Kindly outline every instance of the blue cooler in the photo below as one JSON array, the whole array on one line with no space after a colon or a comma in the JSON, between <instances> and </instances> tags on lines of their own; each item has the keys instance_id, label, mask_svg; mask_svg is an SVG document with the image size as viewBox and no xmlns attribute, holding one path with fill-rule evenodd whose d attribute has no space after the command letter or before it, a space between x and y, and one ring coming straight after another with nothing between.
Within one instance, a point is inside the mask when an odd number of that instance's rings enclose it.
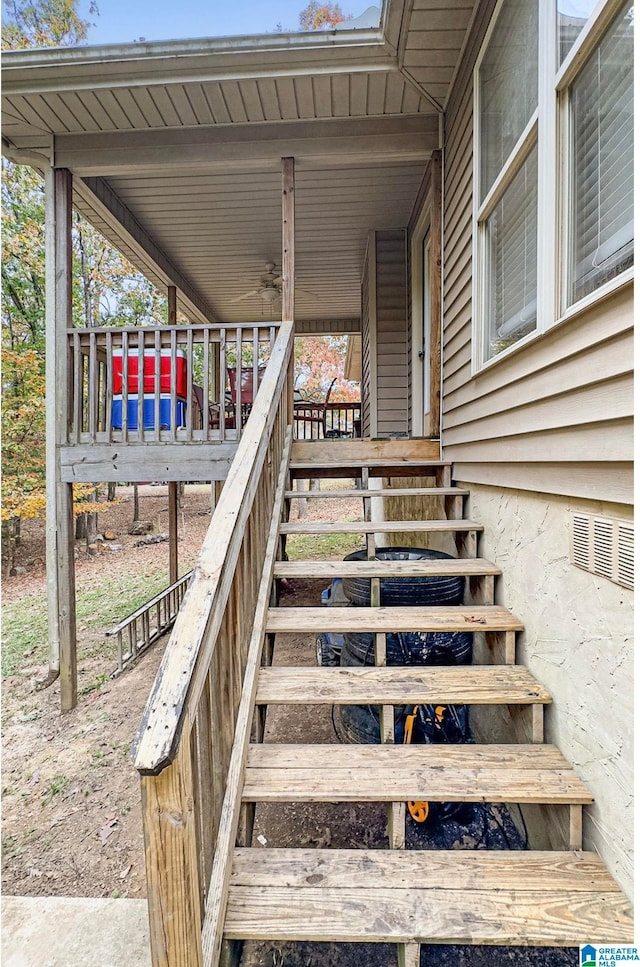
<instances>
[{"instance_id":1,"label":"blue cooler","mask_svg":"<svg viewBox=\"0 0 640 967\"><path fill-rule=\"evenodd\" d=\"M155 430L154 414L155 410L155 395L145 395L143 399L143 430ZM162 396L159 402L160 430L170 429L171 417L171 396ZM128 396L127 411L127 422L129 430L138 430L138 399L137 395ZM123 409L121 396L113 397L112 408L112 429L122 429L122 419ZM176 399L176 427L186 427L186 399Z\"/></svg>"}]
</instances>

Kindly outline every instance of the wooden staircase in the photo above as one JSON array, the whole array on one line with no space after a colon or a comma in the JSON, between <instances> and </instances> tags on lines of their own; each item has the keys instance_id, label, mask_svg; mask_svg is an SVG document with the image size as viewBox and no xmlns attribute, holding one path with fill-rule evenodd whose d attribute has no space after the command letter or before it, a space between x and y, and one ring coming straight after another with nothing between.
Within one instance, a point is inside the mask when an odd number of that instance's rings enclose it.
<instances>
[{"instance_id":1,"label":"wooden staircase","mask_svg":"<svg viewBox=\"0 0 640 967\"><path fill-rule=\"evenodd\" d=\"M243 694L246 730L237 735L229 786L238 785L228 796L229 847L226 866L214 867L211 889L219 892L222 936L227 940L397 942L400 965L418 967L421 944L460 944L576 946L581 943L632 942L633 926L629 903L597 855L582 849L582 809L593 797L558 749L544 742L544 709L552 697L516 659L516 637L523 624L506 608L494 604L494 580L501 569L476 555L481 524L464 518L465 492L451 485L451 466L411 449L413 441L294 443L284 493L284 519L279 529L280 554L272 574L274 581L360 576L371 580L371 608L278 607L276 593L265 611L262 667L255 666L252 686ZM564 808L565 850L405 850L405 808L407 801L538 804ZM255 804L271 802L382 802L388 805L389 849L276 849L250 846ZM394 706L410 704L506 705L527 710L527 742L510 744L394 745ZM285 745L261 742L268 705L380 705L381 745ZM386 632L416 631L469 631L483 637L494 664L443 667L385 667ZM311 632L372 632L377 665L369 667L270 667L274 635ZM466 577L466 603L456 607L380 607L381 578L453 574ZM355 494L343 488L302 493L292 488L294 479L321 478L359 479L364 508L363 521L324 523L288 520L288 507L299 498L322 500ZM390 562L374 560L375 534L450 532L459 554L456 560ZM290 535L336 533L364 535L369 561L286 561L283 551ZM398 496L439 496L448 519L380 523L371 521L371 499ZM424 487L369 490L371 477L425 477ZM247 726L254 719L252 742Z\"/></svg>"}]
</instances>

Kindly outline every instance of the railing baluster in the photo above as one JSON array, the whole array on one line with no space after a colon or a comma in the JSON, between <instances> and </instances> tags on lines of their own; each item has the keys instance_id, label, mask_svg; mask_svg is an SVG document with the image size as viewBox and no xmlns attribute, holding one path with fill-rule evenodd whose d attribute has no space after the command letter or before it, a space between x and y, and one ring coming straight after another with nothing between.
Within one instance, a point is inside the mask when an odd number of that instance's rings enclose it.
<instances>
[{"instance_id":1,"label":"railing baluster","mask_svg":"<svg viewBox=\"0 0 640 967\"><path fill-rule=\"evenodd\" d=\"M202 412L203 430L203 440L210 440L209 411L209 401L211 396L215 399L215 383L210 379L212 360L210 356L210 329L205 329L203 333L203 388L202 392L203 398Z\"/></svg>"},{"instance_id":2,"label":"railing baluster","mask_svg":"<svg viewBox=\"0 0 640 967\"><path fill-rule=\"evenodd\" d=\"M170 362L170 386L171 390L170 399L170 406L171 410L170 419L170 438L171 442L175 442L177 438L177 345L177 336L175 328L172 328L170 334L171 359Z\"/></svg>"},{"instance_id":3,"label":"railing baluster","mask_svg":"<svg viewBox=\"0 0 640 967\"><path fill-rule=\"evenodd\" d=\"M242 426L242 328L236 328L236 389L235 412L236 439L239 439Z\"/></svg>"},{"instance_id":4,"label":"railing baluster","mask_svg":"<svg viewBox=\"0 0 640 967\"><path fill-rule=\"evenodd\" d=\"M222 329L220 335L220 398L219 402L220 410L220 417L221 441L226 440L226 391L227 379L226 356L226 330Z\"/></svg>"},{"instance_id":5,"label":"railing baluster","mask_svg":"<svg viewBox=\"0 0 640 967\"><path fill-rule=\"evenodd\" d=\"M106 438L107 442L111 442L113 435L112 431L113 385L113 337L111 332L107 332L105 341L106 363L105 396L105 409L106 413L105 422Z\"/></svg>"},{"instance_id":6,"label":"railing baluster","mask_svg":"<svg viewBox=\"0 0 640 967\"><path fill-rule=\"evenodd\" d=\"M193 357L193 330L189 328L186 334L187 344L186 342L187 370L186 401L186 440L190 442L193 438Z\"/></svg>"},{"instance_id":7,"label":"railing baluster","mask_svg":"<svg viewBox=\"0 0 640 967\"><path fill-rule=\"evenodd\" d=\"M122 413L122 442L126 443L129 437L128 416L128 394L129 372L129 334L123 330L122 337L122 382L121 391Z\"/></svg>"},{"instance_id":8,"label":"railing baluster","mask_svg":"<svg viewBox=\"0 0 640 967\"><path fill-rule=\"evenodd\" d=\"M77 445L81 442L83 398L82 375L82 367L80 343L80 335L77 331L72 334L73 356L73 387L74 397L72 430L73 440Z\"/></svg>"},{"instance_id":9,"label":"railing baluster","mask_svg":"<svg viewBox=\"0 0 640 967\"><path fill-rule=\"evenodd\" d=\"M160 409L161 387L162 352L161 339L161 331L157 328L154 334L153 359L153 369L154 373L153 390L153 438L155 442L159 442L161 438L160 433Z\"/></svg>"},{"instance_id":10,"label":"railing baluster","mask_svg":"<svg viewBox=\"0 0 640 967\"><path fill-rule=\"evenodd\" d=\"M96 438L97 422L97 360L96 337L94 331L89 331L89 355L88 378L88 430L90 442L95 442Z\"/></svg>"},{"instance_id":11,"label":"railing baluster","mask_svg":"<svg viewBox=\"0 0 640 967\"><path fill-rule=\"evenodd\" d=\"M137 384L137 418L138 442L144 442L145 438L144 403L144 366L145 358L144 354L145 348L145 334L141 329L138 333L137 348L137 363L138 367Z\"/></svg>"},{"instance_id":12,"label":"railing baluster","mask_svg":"<svg viewBox=\"0 0 640 967\"><path fill-rule=\"evenodd\" d=\"M253 392L252 397L254 402L258 391L258 380L259 358L259 334L258 330L254 328L253 333Z\"/></svg>"}]
</instances>

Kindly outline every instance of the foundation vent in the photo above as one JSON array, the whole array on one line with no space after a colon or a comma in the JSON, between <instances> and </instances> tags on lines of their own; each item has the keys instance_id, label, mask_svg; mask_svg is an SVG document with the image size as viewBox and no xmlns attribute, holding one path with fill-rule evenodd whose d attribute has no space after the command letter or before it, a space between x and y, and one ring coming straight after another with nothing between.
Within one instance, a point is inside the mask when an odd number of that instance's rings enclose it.
<instances>
[{"instance_id":1,"label":"foundation vent","mask_svg":"<svg viewBox=\"0 0 640 967\"><path fill-rule=\"evenodd\" d=\"M626 521L583 514L574 514L572 524L572 536L571 559L575 565L592 573L603 576L622 586L633 589L634 585L634 525Z\"/></svg>"}]
</instances>

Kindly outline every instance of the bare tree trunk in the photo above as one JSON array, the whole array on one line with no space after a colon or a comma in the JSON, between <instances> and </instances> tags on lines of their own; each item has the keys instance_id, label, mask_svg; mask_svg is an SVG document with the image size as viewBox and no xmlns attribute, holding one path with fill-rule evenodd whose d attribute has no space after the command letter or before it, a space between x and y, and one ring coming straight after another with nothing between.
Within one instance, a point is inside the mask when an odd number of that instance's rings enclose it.
<instances>
[{"instance_id":1,"label":"bare tree trunk","mask_svg":"<svg viewBox=\"0 0 640 967\"><path fill-rule=\"evenodd\" d=\"M88 515L85 513L80 513L76 515L75 524L75 539L77 540L86 539L88 530L87 525L87 519Z\"/></svg>"},{"instance_id":2,"label":"bare tree trunk","mask_svg":"<svg viewBox=\"0 0 640 967\"><path fill-rule=\"evenodd\" d=\"M109 482L107 486L107 499L109 503L115 500L116 492L116 482Z\"/></svg>"},{"instance_id":3,"label":"bare tree trunk","mask_svg":"<svg viewBox=\"0 0 640 967\"><path fill-rule=\"evenodd\" d=\"M139 488L139 484L135 483L133 485L133 525L137 524L140 520Z\"/></svg>"}]
</instances>

